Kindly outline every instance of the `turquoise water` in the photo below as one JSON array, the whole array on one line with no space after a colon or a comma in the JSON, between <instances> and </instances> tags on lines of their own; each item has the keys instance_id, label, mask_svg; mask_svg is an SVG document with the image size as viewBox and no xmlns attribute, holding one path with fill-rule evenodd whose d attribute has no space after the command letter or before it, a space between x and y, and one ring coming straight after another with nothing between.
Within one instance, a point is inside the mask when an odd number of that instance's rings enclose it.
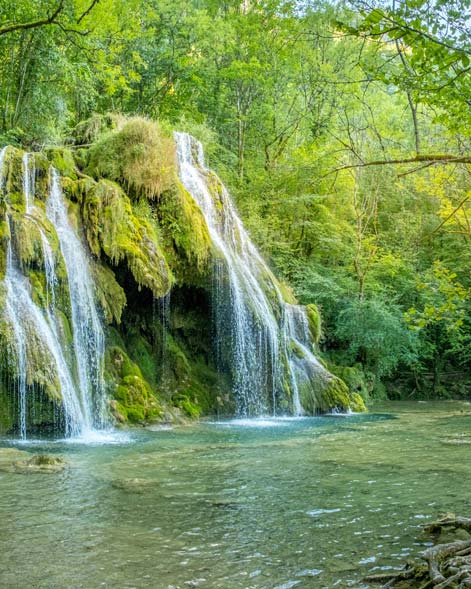
<instances>
[{"instance_id":1,"label":"turquoise water","mask_svg":"<svg viewBox=\"0 0 471 589\"><path fill-rule=\"evenodd\" d=\"M454 511L470 515L469 486L471 479L471 405L462 403L389 404L378 408L379 412L360 416L208 422L184 428L131 431L102 445L46 441L17 446L24 450L61 455L70 465L60 474L25 474L0 473L0 587L6 589L129 588L185 589L189 587L236 589L340 588L365 586L361 579L370 572L401 566L405 558L421 551L429 539L421 534L421 526L442 511Z\"/></svg>"}]
</instances>

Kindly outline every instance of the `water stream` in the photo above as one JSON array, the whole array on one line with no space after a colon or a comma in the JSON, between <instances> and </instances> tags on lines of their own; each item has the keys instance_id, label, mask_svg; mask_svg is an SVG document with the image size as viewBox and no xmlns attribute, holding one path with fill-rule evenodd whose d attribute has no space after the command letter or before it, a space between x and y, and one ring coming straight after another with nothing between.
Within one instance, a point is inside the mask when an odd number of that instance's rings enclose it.
<instances>
[{"instance_id":1,"label":"water stream","mask_svg":"<svg viewBox=\"0 0 471 589\"><path fill-rule=\"evenodd\" d=\"M205 423L175 429L135 430L126 444L87 445L42 441L25 448L37 453L52 452L68 460L70 466L61 475L0 473L0 521L0 586L5 589L33 587L40 589L86 588L185 589L192 586L204 589L367 589L361 580L366 574L402 567L406 558L415 556L431 541L420 529L440 512L452 511L468 515L469 505L471 407L469 403L391 403L378 408L379 413L346 417L240 419Z\"/></svg>"}]
</instances>

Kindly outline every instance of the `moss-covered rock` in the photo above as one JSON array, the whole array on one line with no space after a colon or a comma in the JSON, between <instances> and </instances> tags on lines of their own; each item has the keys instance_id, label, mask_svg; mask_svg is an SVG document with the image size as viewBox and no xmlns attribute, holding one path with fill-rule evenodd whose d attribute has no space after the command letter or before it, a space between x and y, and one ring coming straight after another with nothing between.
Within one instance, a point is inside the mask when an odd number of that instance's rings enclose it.
<instances>
[{"instance_id":1,"label":"moss-covered rock","mask_svg":"<svg viewBox=\"0 0 471 589\"><path fill-rule=\"evenodd\" d=\"M124 259L139 288L146 287L158 298L166 294L172 285L173 277L161 247L157 226L153 220L149 207L142 203L141 207L132 206L130 199L118 185L108 180L102 180L93 185L82 197L82 214L85 226L85 234L91 250L98 258L103 251L110 263L117 266Z\"/></svg>"},{"instance_id":2,"label":"moss-covered rock","mask_svg":"<svg viewBox=\"0 0 471 589\"><path fill-rule=\"evenodd\" d=\"M6 270L7 260L7 256L8 246L10 242L11 236L9 225L8 226L6 215L6 205L0 201L0 281L4 278Z\"/></svg>"},{"instance_id":3,"label":"moss-covered rock","mask_svg":"<svg viewBox=\"0 0 471 589\"><path fill-rule=\"evenodd\" d=\"M109 388L112 399L110 406L115 418L119 422L142 423L160 418L163 414L162 404L143 377L140 369L127 355L121 348L114 346L107 350L106 357L106 374Z\"/></svg>"},{"instance_id":4,"label":"moss-covered rock","mask_svg":"<svg viewBox=\"0 0 471 589\"><path fill-rule=\"evenodd\" d=\"M308 304L306 307L306 312L308 320L309 328L312 339L316 344L320 341L322 334L322 326L321 317L317 306L313 304Z\"/></svg>"},{"instance_id":5,"label":"moss-covered rock","mask_svg":"<svg viewBox=\"0 0 471 589\"><path fill-rule=\"evenodd\" d=\"M73 132L73 143L76 145L88 145L99 139L99 137L105 133L112 131L123 125L126 119L121 115L114 113L98 114L96 113L87 119L78 123Z\"/></svg>"},{"instance_id":6,"label":"moss-covered rock","mask_svg":"<svg viewBox=\"0 0 471 589\"><path fill-rule=\"evenodd\" d=\"M174 186L176 178L176 157L175 146L172 136L159 123L139 117L135 117L124 121L115 129L99 137L89 150L89 161L87 169L87 173L97 178L108 178L122 183L135 197L144 196L152 199L157 197Z\"/></svg>"},{"instance_id":7,"label":"moss-covered rock","mask_svg":"<svg viewBox=\"0 0 471 589\"><path fill-rule=\"evenodd\" d=\"M368 395L369 384L367 378L360 365L350 366L343 366L329 361L327 364L329 370L334 374L346 382L350 390L359 392L366 398Z\"/></svg>"},{"instance_id":8,"label":"moss-covered rock","mask_svg":"<svg viewBox=\"0 0 471 589\"><path fill-rule=\"evenodd\" d=\"M352 392L354 393L350 393L350 408L354 413L366 412L367 410L366 406L363 399L359 393L358 393Z\"/></svg>"},{"instance_id":9,"label":"moss-covered rock","mask_svg":"<svg viewBox=\"0 0 471 589\"><path fill-rule=\"evenodd\" d=\"M94 281L96 295L101 307L105 319L108 324L113 322L120 323L122 314L127 302L126 295L124 290L117 281L114 273L109 267L99 262L91 261L91 269Z\"/></svg>"},{"instance_id":10,"label":"moss-covered rock","mask_svg":"<svg viewBox=\"0 0 471 589\"><path fill-rule=\"evenodd\" d=\"M61 176L64 176L75 180L77 177L77 172L76 165L72 151L69 149L61 147L63 148L49 148L44 152L51 165L56 169Z\"/></svg>"},{"instance_id":11,"label":"moss-covered rock","mask_svg":"<svg viewBox=\"0 0 471 589\"><path fill-rule=\"evenodd\" d=\"M189 272L207 273L210 268L209 261L212 246L206 222L201 211L190 194L186 190L178 180L173 188L164 194L157 208L157 213L160 224L168 240L172 243L177 255L172 257L172 264L183 278L183 274L180 267L182 262L184 263L183 271L185 281Z\"/></svg>"}]
</instances>

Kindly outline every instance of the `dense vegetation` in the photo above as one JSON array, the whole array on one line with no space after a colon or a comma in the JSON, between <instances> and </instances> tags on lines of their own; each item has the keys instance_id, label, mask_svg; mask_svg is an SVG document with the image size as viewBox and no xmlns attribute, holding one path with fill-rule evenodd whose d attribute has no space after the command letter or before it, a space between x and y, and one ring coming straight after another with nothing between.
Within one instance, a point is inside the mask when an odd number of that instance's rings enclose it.
<instances>
[{"instance_id":1,"label":"dense vegetation","mask_svg":"<svg viewBox=\"0 0 471 589\"><path fill-rule=\"evenodd\" d=\"M471 231L470 125L471 111L469 8L467 0L380 3L358 0L343 4L274 0L39 0L3 0L0 13L0 143L38 149L71 143L76 154L94 138L106 112L160 119L162 125L189 130L203 141L211 162L231 188L248 229L271 264L293 287L301 303L318 303L323 315L322 349L331 369L367 396L465 396L471 385L470 245ZM111 179L129 180L130 192L145 181L106 158L99 142L90 151L88 164ZM121 153L128 141L122 137L106 147L106 154ZM164 188L145 177L152 198Z\"/></svg>"}]
</instances>

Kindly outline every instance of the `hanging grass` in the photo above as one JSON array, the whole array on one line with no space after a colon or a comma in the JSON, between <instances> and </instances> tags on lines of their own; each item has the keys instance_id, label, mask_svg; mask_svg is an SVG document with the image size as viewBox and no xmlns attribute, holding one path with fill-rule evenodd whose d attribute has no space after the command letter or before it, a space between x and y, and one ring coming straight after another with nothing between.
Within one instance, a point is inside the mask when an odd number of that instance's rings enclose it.
<instances>
[{"instance_id":1,"label":"hanging grass","mask_svg":"<svg viewBox=\"0 0 471 589\"><path fill-rule=\"evenodd\" d=\"M135 117L128 120L114 130L105 134L90 148L87 172L96 177L105 177L116 181L127 187L128 193L135 197L144 196L150 199L158 198L162 193L174 186L176 179L176 160L175 143L170 133L163 129L160 124L141 117Z\"/></svg>"}]
</instances>

